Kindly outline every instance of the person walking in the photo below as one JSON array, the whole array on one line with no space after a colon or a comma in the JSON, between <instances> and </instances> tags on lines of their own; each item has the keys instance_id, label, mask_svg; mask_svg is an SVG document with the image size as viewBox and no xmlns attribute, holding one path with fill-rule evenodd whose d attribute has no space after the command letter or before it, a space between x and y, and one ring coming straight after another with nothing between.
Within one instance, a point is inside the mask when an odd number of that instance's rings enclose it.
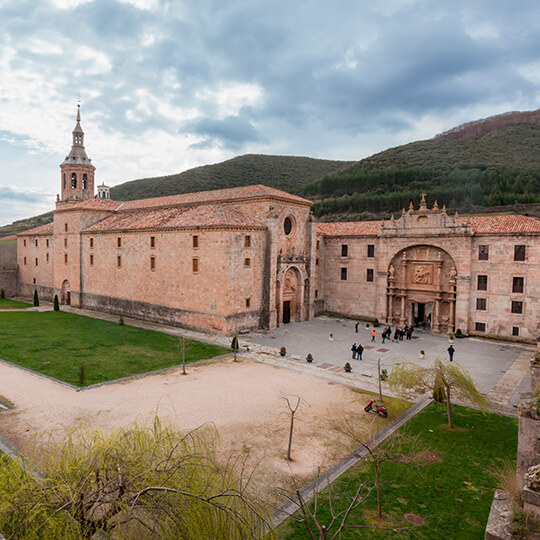
<instances>
[{"instance_id":1,"label":"person walking","mask_svg":"<svg viewBox=\"0 0 540 540\"><path fill-rule=\"evenodd\" d=\"M454 345L450 345L447 350L449 355L449 361L452 363L455 350L453 346Z\"/></svg>"},{"instance_id":2,"label":"person walking","mask_svg":"<svg viewBox=\"0 0 540 540\"><path fill-rule=\"evenodd\" d=\"M386 339L386 331L383 331L382 335L381 333L382 339L382 344L384 344Z\"/></svg>"},{"instance_id":3,"label":"person walking","mask_svg":"<svg viewBox=\"0 0 540 540\"><path fill-rule=\"evenodd\" d=\"M374 329L371 334L371 342L375 342L376 335L376 331Z\"/></svg>"},{"instance_id":4,"label":"person walking","mask_svg":"<svg viewBox=\"0 0 540 540\"><path fill-rule=\"evenodd\" d=\"M358 333L359 326L359 322L356 322L355 327L355 332Z\"/></svg>"},{"instance_id":5,"label":"person walking","mask_svg":"<svg viewBox=\"0 0 540 540\"><path fill-rule=\"evenodd\" d=\"M358 360L362 360L362 354L364 349L362 345L360 344L359 344L356 349L357 354L357 358Z\"/></svg>"},{"instance_id":6,"label":"person walking","mask_svg":"<svg viewBox=\"0 0 540 540\"><path fill-rule=\"evenodd\" d=\"M357 351L357 347L355 342L352 346L351 350L352 352L352 358L353 360L356 359Z\"/></svg>"}]
</instances>

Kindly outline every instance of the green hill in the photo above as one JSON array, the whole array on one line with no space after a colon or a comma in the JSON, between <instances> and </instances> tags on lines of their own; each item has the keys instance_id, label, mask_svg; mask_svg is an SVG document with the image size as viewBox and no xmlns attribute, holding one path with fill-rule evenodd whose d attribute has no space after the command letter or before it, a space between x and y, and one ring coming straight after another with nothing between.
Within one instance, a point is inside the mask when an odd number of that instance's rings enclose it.
<instances>
[{"instance_id":1,"label":"green hill","mask_svg":"<svg viewBox=\"0 0 540 540\"><path fill-rule=\"evenodd\" d=\"M366 219L384 217L407 206L411 200L418 201L422 192L427 192L429 204L436 199L440 205L446 204L449 209L465 212L488 210L527 212L538 216L540 211L540 125L523 124L497 128L480 137L453 139L442 137L412 143L387 150L360 161L352 166L303 187L299 193L316 201L314 214L327 220L348 219Z\"/></svg>"},{"instance_id":2,"label":"green hill","mask_svg":"<svg viewBox=\"0 0 540 540\"><path fill-rule=\"evenodd\" d=\"M130 200L224 188L235 187L256 184L262 184L288 191L296 191L303 186L352 164L354 162L325 160L302 157L261 155L243 155L221 163L199 167L177 174L154 178L148 178L126 182L111 189L111 197L116 200Z\"/></svg>"}]
</instances>

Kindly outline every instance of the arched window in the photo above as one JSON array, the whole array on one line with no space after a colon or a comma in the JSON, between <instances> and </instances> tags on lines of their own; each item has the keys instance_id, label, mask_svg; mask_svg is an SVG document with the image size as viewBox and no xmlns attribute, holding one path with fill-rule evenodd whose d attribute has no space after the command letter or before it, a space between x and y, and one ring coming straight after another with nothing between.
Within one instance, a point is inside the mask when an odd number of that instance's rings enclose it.
<instances>
[{"instance_id":1,"label":"arched window","mask_svg":"<svg viewBox=\"0 0 540 540\"><path fill-rule=\"evenodd\" d=\"M85 172L83 175L82 186L82 188L85 189L87 188L87 175Z\"/></svg>"},{"instance_id":2,"label":"arched window","mask_svg":"<svg viewBox=\"0 0 540 540\"><path fill-rule=\"evenodd\" d=\"M63 187L65 190L66 186L66 175L64 172L63 177Z\"/></svg>"},{"instance_id":3,"label":"arched window","mask_svg":"<svg viewBox=\"0 0 540 540\"><path fill-rule=\"evenodd\" d=\"M77 186L77 177L76 173L72 173L71 178L71 186L74 190Z\"/></svg>"}]
</instances>

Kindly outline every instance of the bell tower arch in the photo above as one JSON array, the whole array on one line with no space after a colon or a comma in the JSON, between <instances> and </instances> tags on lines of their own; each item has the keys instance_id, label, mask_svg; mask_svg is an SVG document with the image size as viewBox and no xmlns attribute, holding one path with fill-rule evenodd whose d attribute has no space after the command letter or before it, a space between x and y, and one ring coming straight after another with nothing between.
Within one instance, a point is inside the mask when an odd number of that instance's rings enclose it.
<instances>
[{"instance_id":1,"label":"bell tower arch","mask_svg":"<svg viewBox=\"0 0 540 540\"><path fill-rule=\"evenodd\" d=\"M76 202L92 198L94 198L94 175L95 167L92 165L91 160L86 153L84 145L84 134L80 122L80 104L77 104L77 110L76 125L72 133L72 146L70 151L60 166L61 172L61 194L58 203Z\"/></svg>"}]
</instances>

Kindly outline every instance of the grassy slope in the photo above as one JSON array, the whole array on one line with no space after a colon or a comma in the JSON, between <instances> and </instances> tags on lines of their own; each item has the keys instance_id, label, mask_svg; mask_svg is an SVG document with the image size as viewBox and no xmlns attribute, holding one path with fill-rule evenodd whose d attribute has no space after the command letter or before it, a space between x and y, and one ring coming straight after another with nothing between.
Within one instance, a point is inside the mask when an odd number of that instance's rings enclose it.
<instances>
[{"instance_id":1,"label":"grassy slope","mask_svg":"<svg viewBox=\"0 0 540 540\"><path fill-rule=\"evenodd\" d=\"M8 299L4 298L0 298L0 310L15 309L27 309L25 308L33 307L32 304L31 304L24 302Z\"/></svg>"},{"instance_id":2,"label":"grassy slope","mask_svg":"<svg viewBox=\"0 0 540 540\"><path fill-rule=\"evenodd\" d=\"M61 312L35 312L19 313L0 313L0 358L20 365L41 373L75 385L79 384L78 374L80 365L84 362L87 385L181 364L181 354L176 337L156 332ZM225 354L228 350L212 345L192 340L186 340L186 363Z\"/></svg>"},{"instance_id":3,"label":"grassy slope","mask_svg":"<svg viewBox=\"0 0 540 540\"><path fill-rule=\"evenodd\" d=\"M506 461L515 461L517 444L517 420L492 414L483 415L479 412L460 407L454 407L456 425L466 430L449 431L443 427L447 420L443 408L433 404L407 424L407 432L418 436L421 444L440 458L441 462L426 462L418 468L409 464L399 463L385 463L381 465L383 523L376 522L376 502L375 491L370 495L366 503L353 511L348 522L349 526L341 536L342 540L359 538L426 539L438 538L451 539L474 539L483 537L494 490L498 487L494 472ZM371 484L373 472L370 465L363 469L356 468L337 481L333 487L334 499L337 508L343 508L361 480ZM282 528L279 538L309 539L302 525L290 521ZM411 530L393 531L410 525L403 518L404 513L413 513L425 519L425 525ZM319 498L319 515L323 523L329 523L329 510L326 494ZM370 528L374 524L388 529Z\"/></svg>"}]
</instances>

